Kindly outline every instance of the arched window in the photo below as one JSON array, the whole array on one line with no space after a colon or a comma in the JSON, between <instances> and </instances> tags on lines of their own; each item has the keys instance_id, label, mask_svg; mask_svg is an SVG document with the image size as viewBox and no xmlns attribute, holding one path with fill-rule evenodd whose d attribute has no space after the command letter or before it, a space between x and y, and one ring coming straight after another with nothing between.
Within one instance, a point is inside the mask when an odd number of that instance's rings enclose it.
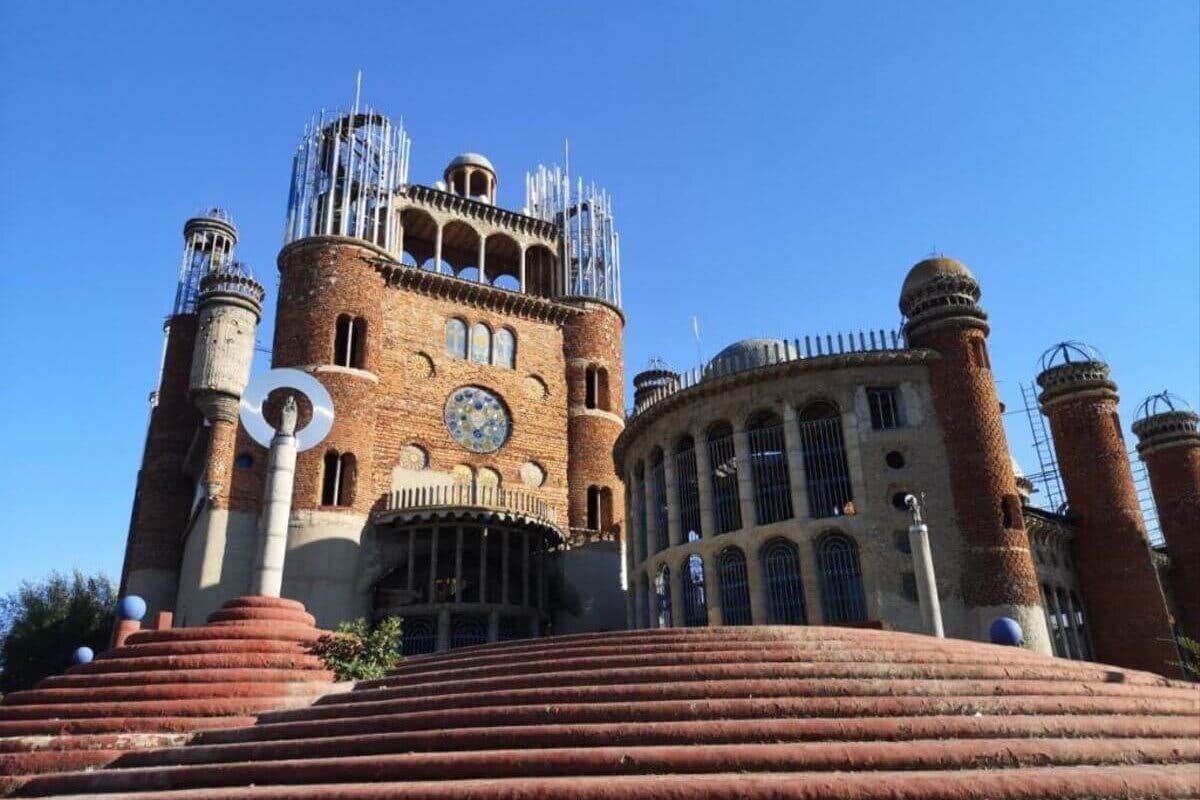
<instances>
[{"instance_id":1,"label":"arched window","mask_svg":"<svg viewBox=\"0 0 1200 800\"><path fill-rule=\"evenodd\" d=\"M705 593L703 558L698 554L691 554L684 562L681 568L681 590L683 605L684 625L688 627L703 627L708 625L708 617Z\"/></svg>"},{"instance_id":2,"label":"arched window","mask_svg":"<svg viewBox=\"0 0 1200 800\"><path fill-rule=\"evenodd\" d=\"M609 410L608 374L606 369L592 363L585 369L585 408L592 409Z\"/></svg>"},{"instance_id":3,"label":"arched window","mask_svg":"<svg viewBox=\"0 0 1200 800\"><path fill-rule=\"evenodd\" d=\"M433 619L426 617L404 617L402 628L402 646L403 655L410 656L432 653L436 651L436 625Z\"/></svg>"},{"instance_id":4,"label":"arched window","mask_svg":"<svg viewBox=\"0 0 1200 800\"><path fill-rule=\"evenodd\" d=\"M499 328L495 334L493 352L493 365L511 369L515 368L515 337L512 331L506 328Z\"/></svg>"},{"instance_id":5,"label":"arched window","mask_svg":"<svg viewBox=\"0 0 1200 800\"><path fill-rule=\"evenodd\" d=\"M639 583L639 593L641 602L640 607L640 627L648 630L651 626L651 618L650 607L651 599L649 587L649 582L647 574L642 572Z\"/></svg>"},{"instance_id":6,"label":"arched window","mask_svg":"<svg viewBox=\"0 0 1200 800\"><path fill-rule=\"evenodd\" d=\"M656 552L666 549L669 545L667 498L665 484L665 477L664 454L660 448L655 448L651 455L650 474L650 490L649 495L655 528L656 540Z\"/></svg>"},{"instance_id":7,"label":"arched window","mask_svg":"<svg viewBox=\"0 0 1200 800\"><path fill-rule=\"evenodd\" d=\"M761 558L766 592L768 623L802 625L807 623L803 587L801 579L798 547L786 539L779 538L768 541L761 549Z\"/></svg>"},{"instance_id":8,"label":"arched window","mask_svg":"<svg viewBox=\"0 0 1200 800\"><path fill-rule=\"evenodd\" d=\"M752 417L747 425L753 481L755 493L756 524L763 525L791 518L793 513L787 455L782 421L775 413L765 412Z\"/></svg>"},{"instance_id":9,"label":"arched window","mask_svg":"<svg viewBox=\"0 0 1200 800\"><path fill-rule=\"evenodd\" d=\"M685 436L677 444L674 452L677 480L677 485L682 537L685 542L696 541L702 537L699 501L699 489L694 441L691 436Z\"/></svg>"},{"instance_id":10,"label":"arched window","mask_svg":"<svg viewBox=\"0 0 1200 800\"><path fill-rule=\"evenodd\" d=\"M328 506L350 506L353 502L356 463L354 455L349 453L338 454L334 449L325 453L323 464L321 504Z\"/></svg>"},{"instance_id":11,"label":"arched window","mask_svg":"<svg viewBox=\"0 0 1200 800\"><path fill-rule=\"evenodd\" d=\"M739 529L742 525L736 460L731 425L721 422L709 429L707 445L709 452L711 471L710 476L714 518L717 534Z\"/></svg>"},{"instance_id":12,"label":"arched window","mask_svg":"<svg viewBox=\"0 0 1200 800\"><path fill-rule=\"evenodd\" d=\"M735 547L728 547L718 555L718 571L722 617L724 625L748 625L752 622L746 560L741 550Z\"/></svg>"},{"instance_id":13,"label":"arched window","mask_svg":"<svg viewBox=\"0 0 1200 800\"><path fill-rule=\"evenodd\" d=\"M840 516L852 497L840 415L837 408L830 403L821 401L807 405L799 415L799 427L809 503L809 513L812 518Z\"/></svg>"},{"instance_id":14,"label":"arched window","mask_svg":"<svg viewBox=\"0 0 1200 800\"><path fill-rule=\"evenodd\" d=\"M672 627L671 588L670 570L665 564L659 567L655 582L655 589L657 605L657 628Z\"/></svg>"},{"instance_id":15,"label":"arched window","mask_svg":"<svg viewBox=\"0 0 1200 800\"><path fill-rule=\"evenodd\" d=\"M602 515L601 502L602 496L600 487L596 486L589 486L587 492L586 528L590 530L600 530L602 527L601 519Z\"/></svg>"},{"instance_id":16,"label":"arched window","mask_svg":"<svg viewBox=\"0 0 1200 800\"><path fill-rule=\"evenodd\" d=\"M456 616L451 620L450 641L450 648L453 649L483 644L487 643L487 625L484 619L474 616Z\"/></svg>"},{"instance_id":17,"label":"arched window","mask_svg":"<svg viewBox=\"0 0 1200 800\"><path fill-rule=\"evenodd\" d=\"M445 352L448 357L458 359L465 359L467 355L467 327L465 322L456 318L452 318L446 321L445 334Z\"/></svg>"},{"instance_id":18,"label":"arched window","mask_svg":"<svg viewBox=\"0 0 1200 800\"><path fill-rule=\"evenodd\" d=\"M491 357L491 331L484 323L477 323L471 327L470 360L475 363L486 364L490 363Z\"/></svg>"},{"instance_id":19,"label":"arched window","mask_svg":"<svg viewBox=\"0 0 1200 800\"><path fill-rule=\"evenodd\" d=\"M821 583L821 592L824 609L824 621L828 624L862 622L867 620L866 604L857 545L850 537L839 532L825 534L816 541L817 568Z\"/></svg>"},{"instance_id":20,"label":"arched window","mask_svg":"<svg viewBox=\"0 0 1200 800\"><path fill-rule=\"evenodd\" d=\"M644 463L639 461L635 470L635 499L642 558L647 558L650 553L647 519L647 507L645 485L645 470Z\"/></svg>"},{"instance_id":21,"label":"arched window","mask_svg":"<svg viewBox=\"0 0 1200 800\"><path fill-rule=\"evenodd\" d=\"M343 314L337 318L335 326L334 357L333 361L334 365L361 369L365 368L365 351L367 324L364 318Z\"/></svg>"}]
</instances>

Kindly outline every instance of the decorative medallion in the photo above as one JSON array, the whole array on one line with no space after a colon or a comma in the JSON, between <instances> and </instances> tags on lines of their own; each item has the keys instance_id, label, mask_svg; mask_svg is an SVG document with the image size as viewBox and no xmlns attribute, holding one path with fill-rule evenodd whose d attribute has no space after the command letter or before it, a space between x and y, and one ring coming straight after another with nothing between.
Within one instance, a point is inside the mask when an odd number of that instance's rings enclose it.
<instances>
[{"instance_id":1,"label":"decorative medallion","mask_svg":"<svg viewBox=\"0 0 1200 800\"><path fill-rule=\"evenodd\" d=\"M503 404L495 394L478 387L464 386L453 391L445 403L444 412L444 421L451 436L458 444L473 452L482 453L492 452L500 448L508 438L511 426L508 413Z\"/></svg>"},{"instance_id":2,"label":"decorative medallion","mask_svg":"<svg viewBox=\"0 0 1200 800\"><path fill-rule=\"evenodd\" d=\"M427 379L435 376L435 366L430 356L423 352L416 352L409 355L406 362L406 366L410 377L414 379Z\"/></svg>"},{"instance_id":3,"label":"decorative medallion","mask_svg":"<svg viewBox=\"0 0 1200 800\"><path fill-rule=\"evenodd\" d=\"M523 483L527 486L533 488L537 488L542 486L545 480L545 473L541 466L536 463L531 461L522 465L520 469L520 476Z\"/></svg>"},{"instance_id":4,"label":"decorative medallion","mask_svg":"<svg viewBox=\"0 0 1200 800\"><path fill-rule=\"evenodd\" d=\"M545 382L539 377L535 375L529 375L524 378L523 385L524 394L531 400L545 400L549 395L549 391Z\"/></svg>"},{"instance_id":5,"label":"decorative medallion","mask_svg":"<svg viewBox=\"0 0 1200 800\"><path fill-rule=\"evenodd\" d=\"M400 451L399 463L402 468L416 471L423 470L428 466L428 455L424 449L418 445L413 444L409 444L402 447Z\"/></svg>"}]
</instances>

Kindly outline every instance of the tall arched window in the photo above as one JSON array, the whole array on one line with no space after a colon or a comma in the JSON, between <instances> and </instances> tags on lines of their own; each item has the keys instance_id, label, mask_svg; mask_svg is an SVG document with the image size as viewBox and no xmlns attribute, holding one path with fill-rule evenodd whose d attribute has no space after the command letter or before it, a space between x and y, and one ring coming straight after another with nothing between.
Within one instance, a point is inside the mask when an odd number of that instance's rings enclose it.
<instances>
[{"instance_id":1,"label":"tall arched window","mask_svg":"<svg viewBox=\"0 0 1200 800\"><path fill-rule=\"evenodd\" d=\"M677 444L674 452L677 480L678 501L680 510L681 531L684 542L696 541L702 537L696 455L694 441L691 436L685 436Z\"/></svg>"},{"instance_id":2,"label":"tall arched window","mask_svg":"<svg viewBox=\"0 0 1200 800\"><path fill-rule=\"evenodd\" d=\"M593 364L586 366L585 375L585 408L592 409L609 410L608 374L606 368Z\"/></svg>"},{"instance_id":3,"label":"tall arched window","mask_svg":"<svg viewBox=\"0 0 1200 800\"><path fill-rule=\"evenodd\" d=\"M515 368L515 336L512 331L506 328L499 328L495 333L493 349L493 365L511 369Z\"/></svg>"},{"instance_id":4,"label":"tall arched window","mask_svg":"<svg viewBox=\"0 0 1200 800\"><path fill-rule=\"evenodd\" d=\"M711 467L711 491L713 502L714 523L718 534L738 529L742 527L736 458L734 448L732 427L727 423L716 423L709 431L707 443Z\"/></svg>"},{"instance_id":5,"label":"tall arched window","mask_svg":"<svg viewBox=\"0 0 1200 800\"><path fill-rule=\"evenodd\" d=\"M651 613L650 611L651 599L649 587L649 580L647 575L644 571L641 575L639 583L640 607L640 627L648 630L651 626Z\"/></svg>"},{"instance_id":6,"label":"tall arched window","mask_svg":"<svg viewBox=\"0 0 1200 800\"><path fill-rule=\"evenodd\" d=\"M754 416L748 421L747 429L755 494L756 524L763 525L791 518L793 513L787 455L782 420L777 414L764 412Z\"/></svg>"},{"instance_id":7,"label":"tall arched window","mask_svg":"<svg viewBox=\"0 0 1200 800\"><path fill-rule=\"evenodd\" d=\"M467 326L465 322L456 318L452 318L446 321L445 332L445 352L448 357L458 359L465 359L467 355Z\"/></svg>"},{"instance_id":8,"label":"tall arched window","mask_svg":"<svg viewBox=\"0 0 1200 800\"><path fill-rule=\"evenodd\" d=\"M436 625L433 619L426 617L406 617L403 619L402 648L404 656L411 656L432 653L436 651Z\"/></svg>"},{"instance_id":9,"label":"tall arched window","mask_svg":"<svg viewBox=\"0 0 1200 800\"><path fill-rule=\"evenodd\" d=\"M453 649L483 644L487 643L487 624L485 619L475 616L454 616L451 621L450 640L450 648Z\"/></svg>"},{"instance_id":10,"label":"tall arched window","mask_svg":"<svg viewBox=\"0 0 1200 800\"><path fill-rule=\"evenodd\" d=\"M586 527L590 530L600 531L607 530L612 526L612 499L611 490L607 487L589 486L587 492Z\"/></svg>"},{"instance_id":11,"label":"tall arched window","mask_svg":"<svg viewBox=\"0 0 1200 800\"><path fill-rule=\"evenodd\" d=\"M651 454L650 475L650 500L655 528L656 540L656 552L666 549L669 545L667 495L665 484L665 477L664 454L660 448L656 448Z\"/></svg>"},{"instance_id":12,"label":"tall arched window","mask_svg":"<svg viewBox=\"0 0 1200 800\"><path fill-rule=\"evenodd\" d=\"M635 502L637 506L637 523L639 527L639 534L642 558L647 558L650 553L649 544L649 537L647 521L647 508L644 463L639 461L635 469Z\"/></svg>"},{"instance_id":13,"label":"tall arched window","mask_svg":"<svg viewBox=\"0 0 1200 800\"><path fill-rule=\"evenodd\" d=\"M799 427L806 477L810 517L817 518L841 516L846 504L852 500L850 480L839 411L833 404L821 401L808 405L799 413Z\"/></svg>"},{"instance_id":14,"label":"tall arched window","mask_svg":"<svg viewBox=\"0 0 1200 800\"><path fill-rule=\"evenodd\" d=\"M746 560L741 550L735 547L728 547L718 555L718 574L721 598L722 619L725 625L748 625L752 622Z\"/></svg>"},{"instance_id":15,"label":"tall arched window","mask_svg":"<svg viewBox=\"0 0 1200 800\"><path fill-rule=\"evenodd\" d=\"M470 360L475 363L486 364L490 363L491 357L491 331L484 323L476 323L471 327Z\"/></svg>"},{"instance_id":16,"label":"tall arched window","mask_svg":"<svg viewBox=\"0 0 1200 800\"><path fill-rule=\"evenodd\" d=\"M708 617L705 593L703 558L698 554L691 554L683 563L681 567L681 590L683 605L684 625L688 627L703 627L708 625Z\"/></svg>"},{"instance_id":17,"label":"tall arched window","mask_svg":"<svg viewBox=\"0 0 1200 800\"><path fill-rule=\"evenodd\" d=\"M334 450L330 450L325 453L323 464L321 504L328 506L350 506L353 501L356 463L354 455L349 453L340 454Z\"/></svg>"},{"instance_id":18,"label":"tall arched window","mask_svg":"<svg viewBox=\"0 0 1200 800\"><path fill-rule=\"evenodd\" d=\"M850 537L839 532L823 534L816 542L816 561L821 583L821 592L824 609L824 621L828 624L862 622L867 620L866 604L857 545Z\"/></svg>"},{"instance_id":19,"label":"tall arched window","mask_svg":"<svg viewBox=\"0 0 1200 800\"><path fill-rule=\"evenodd\" d=\"M807 623L803 588L800 571L799 552L797 546L789 540L778 538L769 541L761 548L761 557L767 603L767 615L769 624L789 624L802 625Z\"/></svg>"},{"instance_id":20,"label":"tall arched window","mask_svg":"<svg viewBox=\"0 0 1200 800\"><path fill-rule=\"evenodd\" d=\"M364 318L343 314L337 318L335 326L334 356L333 363L338 366L350 367L360 369L365 369L365 349L367 330L367 323Z\"/></svg>"},{"instance_id":21,"label":"tall arched window","mask_svg":"<svg viewBox=\"0 0 1200 800\"><path fill-rule=\"evenodd\" d=\"M657 605L657 627L663 628L672 627L671 588L670 569L664 564L659 567L655 582L655 589Z\"/></svg>"}]
</instances>

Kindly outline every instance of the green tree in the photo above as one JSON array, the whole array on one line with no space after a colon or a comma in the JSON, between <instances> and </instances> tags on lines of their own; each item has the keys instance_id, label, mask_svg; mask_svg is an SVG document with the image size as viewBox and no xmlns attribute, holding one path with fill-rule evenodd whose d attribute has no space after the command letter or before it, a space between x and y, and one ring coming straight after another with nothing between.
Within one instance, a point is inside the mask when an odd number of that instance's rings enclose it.
<instances>
[{"instance_id":1,"label":"green tree","mask_svg":"<svg viewBox=\"0 0 1200 800\"><path fill-rule=\"evenodd\" d=\"M402 630L402 621L394 616L381 619L373 628L368 628L366 621L362 618L349 622L340 623L336 632L323 635L312 650L335 675L338 681L374 679L382 677L400 661L399 648Z\"/></svg>"},{"instance_id":2,"label":"green tree","mask_svg":"<svg viewBox=\"0 0 1200 800\"><path fill-rule=\"evenodd\" d=\"M0 694L30 688L43 678L64 671L71 663L71 655L78 646L88 646L98 653L108 647L114 622L117 592L107 575L87 576L76 570L70 577L56 572L38 583L24 582L20 589L0 599Z\"/></svg>"}]
</instances>

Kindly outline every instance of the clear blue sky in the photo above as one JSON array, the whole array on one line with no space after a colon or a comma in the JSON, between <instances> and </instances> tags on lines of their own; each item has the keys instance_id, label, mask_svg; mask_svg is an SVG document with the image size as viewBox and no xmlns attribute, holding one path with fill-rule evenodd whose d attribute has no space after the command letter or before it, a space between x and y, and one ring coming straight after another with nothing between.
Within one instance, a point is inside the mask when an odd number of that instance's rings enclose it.
<instances>
[{"instance_id":1,"label":"clear blue sky","mask_svg":"<svg viewBox=\"0 0 1200 800\"><path fill-rule=\"evenodd\" d=\"M751 335L793 336L898 324L897 293L907 267L935 249L965 260L980 278L993 322L992 357L1009 408L1020 408L1018 382L1031 380L1041 349L1061 338L1085 339L1106 353L1121 386L1126 423L1143 395L1168 387L1200 404L1200 23L1196 1L1144 3L786 3L570 4L489 3L455 10L447 3L4 3L0 8L0 327L3 464L0 471L0 593L56 568L119 571L138 459L161 347L161 322L172 302L184 219L207 204L230 209L243 232L239 252L274 291L292 149L310 113L351 99L355 70L364 69L364 98L405 121L414 141L412 179L432 183L449 157L464 149L485 152L499 168L501 204L519 209L525 169L557 159L569 135L574 169L613 191L622 238L629 375L655 354L682 368L695 363L690 317L699 315L706 354ZM1024 417L1010 416L1010 437L1019 458L1033 469Z\"/></svg>"}]
</instances>

